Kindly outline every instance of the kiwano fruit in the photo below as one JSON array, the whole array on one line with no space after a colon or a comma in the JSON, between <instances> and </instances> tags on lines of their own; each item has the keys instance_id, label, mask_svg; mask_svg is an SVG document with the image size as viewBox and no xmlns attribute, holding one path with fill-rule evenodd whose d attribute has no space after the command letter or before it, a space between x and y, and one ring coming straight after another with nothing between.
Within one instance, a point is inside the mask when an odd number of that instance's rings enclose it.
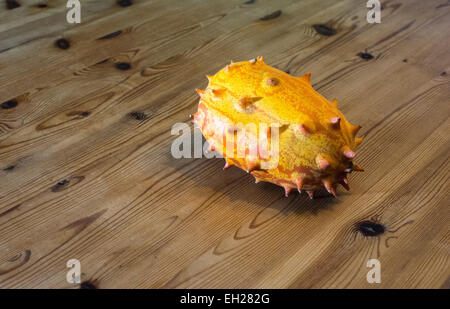
<instances>
[{"instance_id":1,"label":"kiwano fruit","mask_svg":"<svg viewBox=\"0 0 450 309\"><path fill-rule=\"evenodd\" d=\"M210 146L210 150L214 150L226 159L225 167L236 166L250 173L255 177L255 182L266 181L284 187L286 197L294 189L306 191L311 198L315 197L313 192L324 188L336 197L336 184L340 184L349 191L347 173L364 170L353 163L356 148L364 138L355 136L361 127L351 125L339 110L337 100L329 101L313 89L310 83L310 73L300 77L295 77L264 63L263 56L249 61L231 63L213 76L207 76L209 83L205 90L197 90L200 97L197 113L191 115L193 121L199 128ZM276 152L266 152L270 148L274 148ZM260 147L258 144L266 143L267 147Z\"/></svg>"}]
</instances>

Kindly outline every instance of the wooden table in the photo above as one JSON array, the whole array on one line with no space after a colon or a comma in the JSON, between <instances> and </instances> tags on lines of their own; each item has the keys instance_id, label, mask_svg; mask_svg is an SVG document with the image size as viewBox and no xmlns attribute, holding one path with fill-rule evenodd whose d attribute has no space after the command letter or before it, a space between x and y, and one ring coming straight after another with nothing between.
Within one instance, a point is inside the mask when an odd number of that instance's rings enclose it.
<instances>
[{"instance_id":1,"label":"wooden table","mask_svg":"<svg viewBox=\"0 0 450 309\"><path fill-rule=\"evenodd\" d=\"M449 189L450 3L445 0L382 0L381 24L368 24L366 1L305 0L131 1L81 1L81 24L66 23L66 1L0 1L0 288L79 288L66 282L67 260L79 259L84 287L107 288L450 288L449 233ZM282 188L266 183L254 184L253 177L234 167L223 172L223 159L175 159L171 154L171 127L178 122L190 123L188 115L196 111L198 97L194 89L207 86L206 74L213 74L229 62L249 59L263 55L267 63L298 76L312 71L312 85L327 98L340 100L340 108L351 123L363 125L359 135L367 136L357 155L357 162L367 171L350 175L351 192L339 189L337 200L324 193L314 201L297 192L285 198ZM381 262L381 284L367 282L367 260L375 258Z\"/></svg>"}]
</instances>

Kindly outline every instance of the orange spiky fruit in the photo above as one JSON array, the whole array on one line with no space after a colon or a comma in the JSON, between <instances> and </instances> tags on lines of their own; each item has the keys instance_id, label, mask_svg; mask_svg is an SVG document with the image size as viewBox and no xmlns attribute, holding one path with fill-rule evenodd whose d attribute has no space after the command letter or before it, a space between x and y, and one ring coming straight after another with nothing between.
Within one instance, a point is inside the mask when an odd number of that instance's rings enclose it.
<instances>
[{"instance_id":1,"label":"orange spiky fruit","mask_svg":"<svg viewBox=\"0 0 450 309\"><path fill-rule=\"evenodd\" d=\"M356 148L362 141L362 137L355 137L361 126L352 126L338 109L337 100L329 101L313 89L310 83L310 72L300 77L295 77L264 63L263 56L249 61L232 63L228 65L213 76L207 76L209 83L205 90L197 90L200 96L198 111L193 116L193 121L201 130L205 138L214 149L226 159L225 168L234 165L252 174L257 182L266 181L282 186L287 197L292 189L305 190L312 199L315 191L324 188L335 197L337 184L341 184L345 189L349 190L347 174L354 170L359 171L363 169L353 164ZM263 156L258 144L263 140L268 144L275 140L277 144L276 155L272 152ZM276 156L276 164L266 164ZM272 131L278 131L278 135L273 136ZM246 132L239 137L241 130Z\"/></svg>"}]
</instances>

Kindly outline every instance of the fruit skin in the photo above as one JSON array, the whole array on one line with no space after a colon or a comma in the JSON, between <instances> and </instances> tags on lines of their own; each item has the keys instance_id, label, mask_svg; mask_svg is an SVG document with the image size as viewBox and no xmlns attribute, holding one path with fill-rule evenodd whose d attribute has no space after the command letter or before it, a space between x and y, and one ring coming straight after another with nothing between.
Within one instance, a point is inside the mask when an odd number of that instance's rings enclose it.
<instances>
[{"instance_id":1,"label":"fruit skin","mask_svg":"<svg viewBox=\"0 0 450 309\"><path fill-rule=\"evenodd\" d=\"M295 77L264 63L263 56L249 61L232 63L228 65L213 76L207 76L209 83L205 90L197 90L200 98L197 114L192 115L193 121L200 129L213 150L221 154L226 160L225 168L234 165L251 173L255 178L256 182L267 181L283 187L287 196L292 189L305 190L312 199L314 191L324 188L336 197L337 183L349 190L347 175L353 171L363 171L353 162L356 148L364 139L355 137L361 126L352 126L338 109L336 100L329 101L313 89L310 83L310 72L300 77ZM246 125L250 123L265 124L270 128L275 122L279 128L279 153L278 164L275 168L261 169L264 160L258 151L257 156L250 156L248 149L243 157L237 157L238 142L234 153L227 153L223 137L234 142L233 138L240 129L232 126L236 124ZM258 132L249 132L247 139L250 144L258 142Z\"/></svg>"}]
</instances>

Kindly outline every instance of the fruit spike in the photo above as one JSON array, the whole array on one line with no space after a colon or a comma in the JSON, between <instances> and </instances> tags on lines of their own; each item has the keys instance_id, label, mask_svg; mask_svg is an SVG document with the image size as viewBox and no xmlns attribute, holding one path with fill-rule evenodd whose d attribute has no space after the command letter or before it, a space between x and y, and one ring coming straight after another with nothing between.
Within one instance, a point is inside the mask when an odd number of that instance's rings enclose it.
<instances>
[{"instance_id":1,"label":"fruit spike","mask_svg":"<svg viewBox=\"0 0 450 309\"><path fill-rule=\"evenodd\" d=\"M353 171L354 169L354 171L358 171L363 172L364 170L364 169L355 164L354 165Z\"/></svg>"},{"instance_id":2,"label":"fruit spike","mask_svg":"<svg viewBox=\"0 0 450 309\"><path fill-rule=\"evenodd\" d=\"M327 169L330 165L330 161L324 155L320 154L318 154L315 159L317 166L320 170L324 170Z\"/></svg>"},{"instance_id":3,"label":"fruit spike","mask_svg":"<svg viewBox=\"0 0 450 309\"><path fill-rule=\"evenodd\" d=\"M359 146L363 141L363 137L357 137L359 138L355 138L355 142L356 146Z\"/></svg>"},{"instance_id":4,"label":"fruit spike","mask_svg":"<svg viewBox=\"0 0 450 309\"><path fill-rule=\"evenodd\" d=\"M344 176L344 178L338 182L348 191L350 190L350 188L348 184L348 180L346 176Z\"/></svg>"},{"instance_id":5,"label":"fruit spike","mask_svg":"<svg viewBox=\"0 0 450 309\"><path fill-rule=\"evenodd\" d=\"M285 193L285 197L288 197L290 192L292 191L292 188L287 186L284 187Z\"/></svg>"},{"instance_id":6,"label":"fruit spike","mask_svg":"<svg viewBox=\"0 0 450 309\"><path fill-rule=\"evenodd\" d=\"M309 72L304 75L298 78L298 79L303 81L308 84L310 84L310 81L311 73Z\"/></svg>"},{"instance_id":7,"label":"fruit spike","mask_svg":"<svg viewBox=\"0 0 450 309\"><path fill-rule=\"evenodd\" d=\"M214 145L210 145L208 148L208 152L212 152L215 151L215 146Z\"/></svg>"},{"instance_id":8,"label":"fruit spike","mask_svg":"<svg viewBox=\"0 0 450 309\"><path fill-rule=\"evenodd\" d=\"M322 179L325 189L335 197L336 197L336 193L334 188L330 180L328 179L324 179L323 181Z\"/></svg>"},{"instance_id":9,"label":"fruit spike","mask_svg":"<svg viewBox=\"0 0 450 309\"><path fill-rule=\"evenodd\" d=\"M302 135L307 136L309 136L310 133L308 128L305 125L301 124L297 124L296 126L295 124L294 130Z\"/></svg>"},{"instance_id":10,"label":"fruit spike","mask_svg":"<svg viewBox=\"0 0 450 309\"><path fill-rule=\"evenodd\" d=\"M349 191L347 173L364 170L352 162L356 155L355 151L364 138L355 136L361 127L350 124L338 108L338 103L336 99L329 101L313 89L310 82L310 72L297 78L264 63L264 58L260 56L244 62L233 62L212 76L206 76L209 82L206 90L196 90L200 96L198 111L193 118L210 145L214 145L216 151L226 159L225 169L234 165L252 174L255 178L255 182L264 181L273 183L283 187L287 196L294 189L307 192L310 198L314 198L314 191L325 189L331 194L336 195L336 188L339 183ZM267 167L270 157L264 156L259 151L252 153L248 146L258 145L262 135L267 141L272 139L272 128L278 128L279 138L277 164ZM256 132L251 132L243 138L238 133L249 125L254 125L258 128ZM229 142L235 151L228 151ZM261 131L261 124L266 127ZM216 134L223 131L223 135Z\"/></svg>"},{"instance_id":11,"label":"fruit spike","mask_svg":"<svg viewBox=\"0 0 450 309\"><path fill-rule=\"evenodd\" d=\"M200 89L196 89L197 92L200 97L204 97L203 96L205 93L205 91Z\"/></svg>"},{"instance_id":12,"label":"fruit spike","mask_svg":"<svg viewBox=\"0 0 450 309\"><path fill-rule=\"evenodd\" d=\"M344 146L343 148L343 152L344 156L348 158L349 159L353 159L355 157L356 153L349 148L348 146Z\"/></svg>"},{"instance_id":13,"label":"fruit spike","mask_svg":"<svg viewBox=\"0 0 450 309\"><path fill-rule=\"evenodd\" d=\"M246 169L247 173L249 173L254 170L259 168L259 163L254 160L249 159L247 163Z\"/></svg>"},{"instance_id":14,"label":"fruit spike","mask_svg":"<svg viewBox=\"0 0 450 309\"><path fill-rule=\"evenodd\" d=\"M332 124L337 127L339 127L340 123L340 119L341 121L340 117L334 117L330 119L331 124Z\"/></svg>"},{"instance_id":15,"label":"fruit spike","mask_svg":"<svg viewBox=\"0 0 450 309\"><path fill-rule=\"evenodd\" d=\"M303 178L297 178L295 181L296 186L298 191L301 193L301 191L303 187L303 182L304 182Z\"/></svg>"}]
</instances>

